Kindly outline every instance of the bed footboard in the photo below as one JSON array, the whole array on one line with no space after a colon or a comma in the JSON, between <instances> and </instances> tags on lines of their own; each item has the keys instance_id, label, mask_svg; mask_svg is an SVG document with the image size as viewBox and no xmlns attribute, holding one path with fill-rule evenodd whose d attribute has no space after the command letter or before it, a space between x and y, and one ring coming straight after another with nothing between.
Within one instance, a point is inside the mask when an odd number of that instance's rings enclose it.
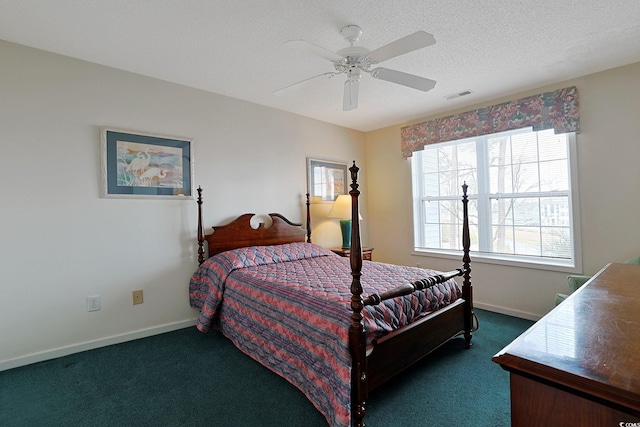
<instances>
[{"instance_id":1,"label":"bed footboard","mask_svg":"<svg viewBox=\"0 0 640 427\"><path fill-rule=\"evenodd\" d=\"M458 300L452 304L412 324L397 335L391 334L375 342L367 357L367 392L371 391L405 370L453 338L457 337L464 333L464 300ZM401 354L401 363L398 359Z\"/></svg>"}]
</instances>

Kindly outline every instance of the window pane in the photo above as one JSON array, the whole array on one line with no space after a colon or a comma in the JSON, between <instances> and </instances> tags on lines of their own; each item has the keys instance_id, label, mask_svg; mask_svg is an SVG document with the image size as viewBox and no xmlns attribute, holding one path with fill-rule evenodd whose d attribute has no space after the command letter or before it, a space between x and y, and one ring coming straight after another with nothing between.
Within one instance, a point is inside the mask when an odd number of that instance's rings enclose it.
<instances>
[{"instance_id":1,"label":"window pane","mask_svg":"<svg viewBox=\"0 0 640 427\"><path fill-rule=\"evenodd\" d=\"M490 192L494 194L506 193L510 193L514 192L512 184L512 169L510 164L505 166L499 166L491 167L489 172L490 174Z\"/></svg>"},{"instance_id":2,"label":"window pane","mask_svg":"<svg viewBox=\"0 0 640 427\"><path fill-rule=\"evenodd\" d=\"M541 254L541 250L540 229L537 227L516 227L514 230L515 253L519 255L540 256Z\"/></svg>"},{"instance_id":3,"label":"window pane","mask_svg":"<svg viewBox=\"0 0 640 427\"><path fill-rule=\"evenodd\" d=\"M457 224L461 222L460 215L458 211L459 207L457 201L451 200L447 200L440 203L440 222L448 224Z\"/></svg>"},{"instance_id":4,"label":"window pane","mask_svg":"<svg viewBox=\"0 0 640 427\"><path fill-rule=\"evenodd\" d=\"M566 160L547 161L540 163L540 190L544 192L557 191L568 191L568 166Z\"/></svg>"},{"instance_id":5,"label":"window pane","mask_svg":"<svg viewBox=\"0 0 640 427\"><path fill-rule=\"evenodd\" d=\"M536 133L533 132L529 133L522 133L511 136L512 143L513 159L513 164L531 162L538 162L538 149Z\"/></svg>"},{"instance_id":6,"label":"window pane","mask_svg":"<svg viewBox=\"0 0 640 427\"><path fill-rule=\"evenodd\" d=\"M470 249L473 251L479 251L480 249L479 245L480 233L478 222L478 204L477 199L468 199L468 215L469 227ZM457 206L459 213L459 230L460 236L462 239L463 225L463 221L464 219L462 213L463 206L461 201L458 201ZM458 249L462 250L462 240Z\"/></svg>"},{"instance_id":7,"label":"window pane","mask_svg":"<svg viewBox=\"0 0 640 427\"><path fill-rule=\"evenodd\" d=\"M492 229L492 246L491 250L493 253L504 254L514 254L513 235L513 228L509 226L494 226Z\"/></svg>"},{"instance_id":8,"label":"window pane","mask_svg":"<svg viewBox=\"0 0 640 427\"><path fill-rule=\"evenodd\" d=\"M443 197L454 196L460 193L456 190L457 184L457 171L449 171L440 173L440 178L439 195Z\"/></svg>"},{"instance_id":9,"label":"window pane","mask_svg":"<svg viewBox=\"0 0 640 427\"><path fill-rule=\"evenodd\" d=\"M479 231L477 223L474 226L474 224L470 222L469 226L470 236L470 250L473 251L479 251ZM461 250L462 248L462 243L460 248Z\"/></svg>"},{"instance_id":10,"label":"window pane","mask_svg":"<svg viewBox=\"0 0 640 427\"><path fill-rule=\"evenodd\" d=\"M498 199L491 199L491 222L493 226L513 225L513 199L507 199L502 198Z\"/></svg>"},{"instance_id":11,"label":"window pane","mask_svg":"<svg viewBox=\"0 0 640 427\"><path fill-rule=\"evenodd\" d=\"M425 224L423 230L424 228L424 243L425 247L430 248L441 248L440 232L440 228L439 224Z\"/></svg>"},{"instance_id":12,"label":"window pane","mask_svg":"<svg viewBox=\"0 0 640 427\"><path fill-rule=\"evenodd\" d=\"M540 161L554 160L559 159L567 159L567 151L566 136L563 134L556 135L552 129L538 132L538 140Z\"/></svg>"},{"instance_id":13,"label":"window pane","mask_svg":"<svg viewBox=\"0 0 640 427\"><path fill-rule=\"evenodd\" d=\"M468 218L470 226L473 225L478 225L478 204L476 199L469 199L468 204ZM462 215L462 205L461 201L458 205L460 212L460 222L462 223L463 220Z\"/></svg>"},{"instance_id":14,"label":"window pane","mask_svg":"<svg viewBox=\"0 0 640 427\"><path fill-rule=\"evenodd\" d=\"M521 198L513 201L513 206L514 214L513 212L514 224L519 225L536 226L540 226L540 215L539 198Z\"/></svg>"},{"instance_id":15,"label":"window pane","mask_svg":"<svg viewBox=\"0 0 640 427\"><path fill-rule=\"evenodd\" d=\"M463 143L457 145L458 150L457 167L459 169L475 169L477 161L476 150L476 140L470 140L470 141Z\"/></svg>"},{"instance_id":16,"label":"window pane","mask_svg":"<svg viewBox=\"0 0 640 427\"><path fill-rule=\"evenodd\" d=\"M548 197L540 199L540 205L541 225L546 226L559 226L568 227L570 226L569 207L569 203L568 196L560 196L556 197Z\"/></svg>"},{"instance_id":17,"label":"window pane","mask_svg":"<svg viewBox=\"0 0 640 427\"><path fill-rule=\"evenodd\" d=\"M542 256L558 258L571 258L571 240L570 229L567 227L541 227L542 239Z\"/></svg>"},{"instance_id":18,"label":"window pane","mask_svg":"<svg viewBox=\"0 0 640 427\"><path fill-rule=\"evenodd\" d=\"M488 139L488 146L489 166L498 166L507 164L511 164L511 146L509 137L504 136L502 137L492 137Z\"/></svg>"},{"instance_id":19,"label":"window pane","mask_svg":"<svg viewBox=\"0 0 640 427\"><path fill-rule=\"evenodd\" d=\"M419 196L440 196L439 189L439 174L435 173L429 174L424 174L424 180L423 193Z\"/></svg>"},{"instance_id":20,"label":"window pane","mask_svg":"<svg viewBox=\"0 0 640 427\"><path fill-rule=\"evenodd\" d=\"M540 191L539 185L538 164L536 163L528 163L524 164L514 165L515 183L515 187L514 192L517 193L536 192Z\"/></svg>"},{"instance_id":21,"label":"window pane","mask_svg":"<svg viewBox=\"0 0 640 427\"><path fill-rule=\"evenodd\" d=\"M449 249L451 250L460 249L461 245L461 235L459 232L459 228L457 225L445 224L441 224L442 245L441 249Z\"/></svg>"},{"instance_id":22,"label":"window pane","mask_svg":"<svg viewBox=\"0 0 640 427\"><path fill-rule=\"evenodd\" d=\"M455 155L454 157L455 149L455 145L449 145L447 146L441 147L437 149L438 155L439 166L439 170L442 172L454 170L456 168L455 163Z\"/></svg>"},{"instance_id":23,"label":"window pane","mask_svg":"<svg viewBox=\"0 0 640 427\"><path fill-rule=\"evenodd\" d=\"M438 158L437 154L438 154L436 150L429 151L424 151L422 157L422 164L423 172L427 174L436 173L438 172Z\"/></svg>"},{"instance_id":24,"label":"window pane","mask_svg":"<svg viewBox=\"0 0 640 427\"><path fill-rule=\"evenodd\" d=\"M430 224L436 224L440 222L440 209L439 202L431 202L427 201L422 205L424 205L425 219L425 223Z\"/></svg>"}]
</instances>

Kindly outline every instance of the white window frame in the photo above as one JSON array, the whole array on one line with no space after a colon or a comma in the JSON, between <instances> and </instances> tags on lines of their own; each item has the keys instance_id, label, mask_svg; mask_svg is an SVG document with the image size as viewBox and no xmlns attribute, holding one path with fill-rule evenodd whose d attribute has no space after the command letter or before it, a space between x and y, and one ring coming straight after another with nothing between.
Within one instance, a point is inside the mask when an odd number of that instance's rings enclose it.
<instances>
[{"instance_id":1,"label":"white window frame","mask_svg":"<svg viewBox=\"0 0 640 427\"><path fill-rule=\"evenodd\" d=\"M582 273L581 239L580 232L579 190L578 175L576 134L572 132L567 134L568 147L569 185L568 193L571 222L570 228L572 245L571 251L572 257L568 259L555 259L547 257L526 256L474 251L471 252L472 261L482 263L557 271L572 273ZM417 160L421 157L416 152L412 158L413 218L414 234L412 255L452 259L458 260L462 255L462 250L428 249L420 247L420 242L422 234L422 197L421 192L422 180L421 173L416 173ZM469 194L469 200L478 200L478 194ZM479 232L486 232L486 223L484 231L479 228Z\"/></svg>"}]
</instances>

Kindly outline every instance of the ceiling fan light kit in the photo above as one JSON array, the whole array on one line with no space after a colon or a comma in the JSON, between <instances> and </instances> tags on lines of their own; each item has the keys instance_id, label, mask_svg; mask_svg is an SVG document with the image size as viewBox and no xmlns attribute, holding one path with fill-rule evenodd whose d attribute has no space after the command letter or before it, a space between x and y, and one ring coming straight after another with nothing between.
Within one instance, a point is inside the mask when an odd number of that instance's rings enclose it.
<instances>
[{"instance_id":1,"label":"ceiling fan light kit","mask_svg":"<svg viewBox=\"0 0 640 427\"><path fill-rule=\"evenodd\" d=\"M423 31L418 31L371 51L366 48L354 45L362 34L362 29L355 25L349 25L342 28L341 35L351 45L335 53L327 49L303 40L294 40L286 42L286 44L315 55L327 59L333 63L335 72L326 72L280 89L274 93L278 93L297 86L319 77L329 78L341 74L345 74L347 78L344 85L343 110L348 111L356 109L358 105L359 84L362 73L368 73L374 78L387 81L426 92L436 86L436 81L415 75L381 67L370 68L374 65L389 59L432 45L436 42L434 36Z\"/></svg>"}]
</instances>

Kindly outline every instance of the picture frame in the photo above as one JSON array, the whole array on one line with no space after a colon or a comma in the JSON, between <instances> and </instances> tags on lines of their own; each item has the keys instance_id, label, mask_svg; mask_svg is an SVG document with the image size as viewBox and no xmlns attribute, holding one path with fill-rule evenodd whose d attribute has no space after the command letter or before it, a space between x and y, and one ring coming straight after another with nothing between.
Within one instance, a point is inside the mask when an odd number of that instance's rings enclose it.
<instances>
[{"instance_id":1,"label":"picture frame","mask_svg":"<svg viewBox=\"0 0 640 427\"><path fill-rule=\"evenodd\" d=\"M185 138L153 134L114 128L101 127L102 172L101 187L101 197L108 198L193 199L194 164L193 151L193 140Z\"/></svg>"},{"instance_id":2,"label":"picture frame","mask_svg":"<svg viewBox=\"0 0 640 427\"><path fill-rule=\"evenodd\" d=\"M347 174L348 164L346 163L320 159L307 158L307 172L308 191L311 197L324 202L334 202L338 195L348 194L348 181Z\"/></svg>"}]
</instances>

